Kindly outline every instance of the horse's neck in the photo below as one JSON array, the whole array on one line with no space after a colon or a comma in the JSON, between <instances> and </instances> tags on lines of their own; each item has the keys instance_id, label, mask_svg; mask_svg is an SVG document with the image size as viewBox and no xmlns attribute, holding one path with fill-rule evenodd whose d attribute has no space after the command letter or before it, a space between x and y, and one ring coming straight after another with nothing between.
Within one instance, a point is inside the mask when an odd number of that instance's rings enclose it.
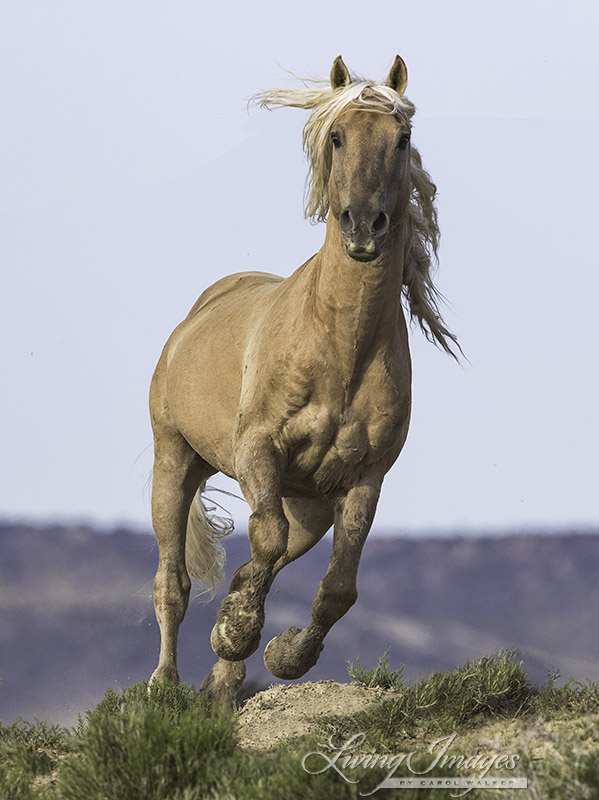
<instances>
[{"instance_id":1,"label":"horse's neck","mask_svg":"<svg viewBox=\"0 0 599 800\"><path fill-rule=\"evenodd\" d=\"M327 222L327 233L324 245L317 255L316 273L317 277L313 300L318 318L325 328L328 340L334 348L344 372L355 373L369 353L391 341L396 332L401 311L401 294L403 275L403 239L400 232L390 233L390 239L376 265L353 260L347 254L338 225L334 219Z\"/></svg>"}]
</instances>

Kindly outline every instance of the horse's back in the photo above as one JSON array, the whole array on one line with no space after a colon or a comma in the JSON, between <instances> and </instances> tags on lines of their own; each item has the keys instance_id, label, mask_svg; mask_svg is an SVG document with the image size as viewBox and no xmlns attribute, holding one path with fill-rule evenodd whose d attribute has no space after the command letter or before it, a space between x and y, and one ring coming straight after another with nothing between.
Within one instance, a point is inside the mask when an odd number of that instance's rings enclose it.
<instances>
[{"instance_id":1,"label":"horse's back","mask_svg":"<svg viewBox=\"0 0 599 800\"><path fill-rule=\"evenodd\" d=\"M166 344L163 355L169 365L180 350L187 350L190 358L198 358L207 350L214 351L218 344L218 354L222 355L222 346L234 339L238 340L244 329L250 325L251 318L264 304L266 298L275 287L282 282L283 278L269 273L253 271L232 274L221 279L206 289L198 298L183 321L174 330Z\"/></svg>"},{"instance_id":2,"label":"horse's back","mask_svg":"<svg viewBox=\"0 0 599 800\"><path fill-rule=\"evenodd\" d=\"M284 279L279 276L269 273L257 271L247 271L226 276L210 286L202 293L187 315L186 321L190 320L200 312L207 309L212 305L220 301L239 300L249 292L250 294L257 288L279 283Z\"/></svg>"}]
</instances>

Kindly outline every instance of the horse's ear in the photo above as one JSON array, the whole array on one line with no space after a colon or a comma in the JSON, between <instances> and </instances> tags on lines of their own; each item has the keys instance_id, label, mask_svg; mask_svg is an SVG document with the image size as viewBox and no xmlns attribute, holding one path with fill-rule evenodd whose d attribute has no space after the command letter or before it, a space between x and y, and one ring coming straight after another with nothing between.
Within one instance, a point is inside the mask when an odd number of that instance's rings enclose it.
<instances>
[{"instance_id":1,"label":"horse's ear","mask_svg":"<svg viewBox=\"0 0 599 800\"><path fill-rule=\"evenodd\" d=\"M396 55L395 59L386 82L386 85L395 90L398 94L403 95L407 86L408 80L407 68L405 63L399 55Z\"/></svg>"},{"instance_id":2,"label":"horse's ear","mask_svg":"<svg viewBox=\"0 0 599 800\"><path fill-rule=\"evenodd\" d=\"M349 84L351 80L349 72L340 55L334 60L330 75L331 85L333 89L343 87Z\"/></svg>"}]
</instances>

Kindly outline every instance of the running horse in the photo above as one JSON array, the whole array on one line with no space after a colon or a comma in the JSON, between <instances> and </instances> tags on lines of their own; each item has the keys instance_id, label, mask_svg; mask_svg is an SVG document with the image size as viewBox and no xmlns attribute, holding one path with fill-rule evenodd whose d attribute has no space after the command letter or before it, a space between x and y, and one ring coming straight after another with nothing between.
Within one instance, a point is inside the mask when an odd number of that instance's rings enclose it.
<instances>
[{"instance_id":1,"label":"running horse","mask_svg":"<svg viewBox=\"0 0 599 800\"><path fill-rule=\"evenodd\" d=\"M201 499L208 478L219 471L237 480L251 510L248 528L252 559L236 571L211 634L211 646L219 658L202 685L202 691L217 703L231 702L245 677L244 660L259 647L265 599L276 575L288 564L304 554L334 525L331 560L316 593L308 626L290 627L270 641L264 650L264 664L275 677L292 680L303 675L317 662L326 634L357 600L356 578L361 552L372 523L384 476L396 460L407 436L411 403L411 365L402 296L410 315L430 339L452 354L458 340L443 324L439 310L440 296L431 279L439 235L434 199L436 190L410 140L413 105L404 95L408 77L404 61L397 55L385 84L352 78L340 55L333 63L329 82L307 82L301 88L265 91L253 98L263 108L290 106L311 110L302 138L309 163L306 216L326 222L325 244L287 279L261 272L243 272L224 278L206 290L168 340L153 376L149 397L155 449L152 497L153 523L159 546L159 564L154 585L154 603L161 634L160 661L151 679L177 682L177 634L188 604L192 576L213 585L223 574L222 530L211 520Z\"/></svg>"}]
</instances>

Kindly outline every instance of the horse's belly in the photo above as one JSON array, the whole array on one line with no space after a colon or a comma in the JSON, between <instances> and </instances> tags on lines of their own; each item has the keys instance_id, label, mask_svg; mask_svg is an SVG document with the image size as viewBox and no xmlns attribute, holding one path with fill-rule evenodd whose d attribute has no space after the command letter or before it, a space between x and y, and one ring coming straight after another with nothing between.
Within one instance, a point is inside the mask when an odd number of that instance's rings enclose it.
<instances>
[{"instance_id":1,"label":"horse's belly","mask_svg":"<svg viewBox=\"0 0 599 800\"><path fill-rule=\"evenodd\" d=\"M215 381L204 372L184 371L180 370L173 379L171 386L172 390L171 413L181 433L197 453L205 460L220 471L231 474L233 461L232 442L238 398L228 387L221 382Z\"/></svg>"}]
</instances>

